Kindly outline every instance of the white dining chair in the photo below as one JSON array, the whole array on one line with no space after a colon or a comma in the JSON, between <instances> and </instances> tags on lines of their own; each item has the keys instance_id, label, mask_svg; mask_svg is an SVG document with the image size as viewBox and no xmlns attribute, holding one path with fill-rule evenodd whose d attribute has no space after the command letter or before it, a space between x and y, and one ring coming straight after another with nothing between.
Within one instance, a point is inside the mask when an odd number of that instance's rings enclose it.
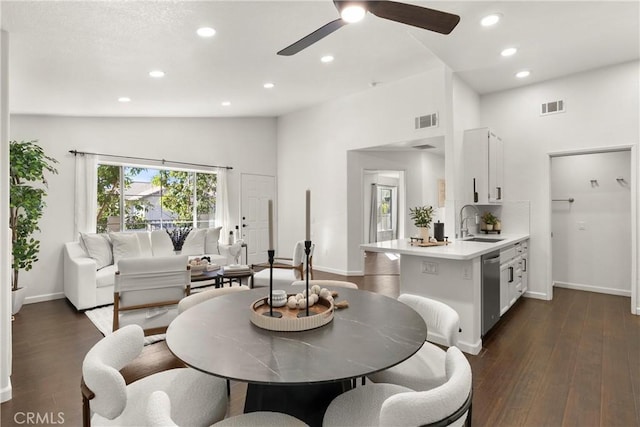
<instances>
[{"instance_id":1,"label":"white dining chair","mask_svg":"<svg viewBox=\"0 0 640 427\"><path fill-rule=\"evenodd\" d=\"M224 418L228 402L224 380L198 371L191 368L177 368L155 373L137 380L127 385L120 370L137 357L143 349L144 335L142 328L138 325L128 325L103 338L91 348L85 357L82 366L83 426L141 426L146 424L146 408L149 397L154 391L160 390L165 392L172 401L174 408L171 415L176 424L183 426L207 426Z\"/></svg>"},{"instance_id":2,"label":"white dining chair","mask_svg":"<svg viewBox=\"0 0 640 427\"><path fill-rule=\"evenodd\" d=\"M352 282L335 280L321 279L316 279L312 280L309 280L309 285L310 287L316 284L323 288L331 288L340 287L352 289L358 289L358 285ZM299 280L292 283L291 286L306 286L306 280Z\"/></svg>"},{"instance_id":3,"label":"white dining chair","mask_svg":"<svg viewBox=\"0 0 640 427\"><path fill-rule=\"evenodd\" d=\"M414 391L406 387L393 384L370 384L350 390L336 397L330 404L325 413L323 420L323 427L376 426L391 426L395 427L412 426L441 426L452 425L456 426L471 425L472 379L471 367L463 353L456 347L450 347L447 351L444 363L447 379L444 384L427 391Z\"/></svg>"},{"instance_id":4,"label":"white dining chair","mask_svg":"<svg viewBox=\"0 0 640 427\"><path fill-rule=\"evenodd\" d=\"M304 427L308 425L293 416L281 413L264 411L252 412L229 417L215 423L212 427ZM146 426L151 427L176 427L178 426L171 417L172 406L169 396L163 391L156 391L150 395L146 409Z\"/></svg>"},{"instance_id":5,"label":"white dining chair","mask_svg":"<svg viewBox=\"0 0 640 427\"><path fill-rule=\"evenodd\" d=\"M443 384L446 380L446 374L444 368L445 350L427 340L422 347L412 356L403 362L388 369L367 376L368 379L376 383L389 383L404 386L417 391L425 391ZM459 314L449 306L441 302L424 297L410 294L402 294L397 299L414 309L424 319L430 337L450 347L457 345L457 338L459 331Z\"/></svg>"},{"instance_id":6,"label":"white dining chair","mask_svg":"<svg viewBox=\"0 0 640 427\"><path fill-rule=\"evenodd\" d=\"M242 285L241 286L218 288L210 289L187 296L180 300L178 304L178 313L182 313L188 309L207 300L227 294L250 290L248 286Z\"/></svg>"}]
</instances>

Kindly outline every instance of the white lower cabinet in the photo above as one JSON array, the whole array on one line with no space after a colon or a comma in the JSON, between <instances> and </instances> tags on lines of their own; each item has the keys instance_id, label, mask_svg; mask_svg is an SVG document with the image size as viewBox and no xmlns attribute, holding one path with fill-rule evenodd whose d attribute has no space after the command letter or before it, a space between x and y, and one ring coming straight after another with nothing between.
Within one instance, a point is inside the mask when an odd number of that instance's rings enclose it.
<instances>
[{"instance_id":1,"label":"white lower cabinet","mask_svg":"<svg viewBox=\"0 0 640 427\"><path fill-rule=\"evenodd\" d=\"M528 241L524 241L515 244L501 250L500 255L500 295L501 317L517 300L517 299L525 293L528 287Z\"/></svg>"}]
</instances>

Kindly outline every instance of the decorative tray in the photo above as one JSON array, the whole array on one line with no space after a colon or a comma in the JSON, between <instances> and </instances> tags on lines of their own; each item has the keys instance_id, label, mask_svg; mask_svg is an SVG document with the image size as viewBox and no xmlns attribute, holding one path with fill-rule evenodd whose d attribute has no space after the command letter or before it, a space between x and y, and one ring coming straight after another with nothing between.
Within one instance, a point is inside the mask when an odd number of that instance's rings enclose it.
<instances>
[{"instance_id":1,"label":"decorative tray","mask_svg":"<svg viewBox=\"0 0 640 427\"><path fill-rule=\"evenodd\" d=\"M314 305L309 307L309 316L303 317L297 317L299 312L306 310L306 308L296 309L298 308L291 309L286 306L280 307L273 307L273 311L281 312L282 317L272 317L262 314L269 311L270 307L267 302L268 297L264 297L251 304L250 311L250 319L253 324L263 329L275 331L301 331L313 329L323 326L331 322L334 316L334 307L333 302L321 297L318 300ZM287 297L294 295L290 293Z\"/></svg>"},{"instance_id":2,"label":"decorative tray","mask_svg":"<svg viewBox=\"0 0 640 427\"><path fill-rule=\"evenodd\" d=\"M449 244L451 242L447 241L427 242L413 242L409 243L413 246L425 247L436 246L444 246Z\"/></svg>"}]
</instances>

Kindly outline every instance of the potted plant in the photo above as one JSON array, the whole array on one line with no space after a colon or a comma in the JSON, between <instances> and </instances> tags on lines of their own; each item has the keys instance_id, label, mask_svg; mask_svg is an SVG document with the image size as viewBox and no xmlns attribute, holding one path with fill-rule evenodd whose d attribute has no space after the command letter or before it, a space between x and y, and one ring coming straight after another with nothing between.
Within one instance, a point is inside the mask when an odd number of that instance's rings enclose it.
<instances>
[{"instance_id":1,"label":"potted plant","mask_svg":"<svg viewBox=\"0 0 640 427\"><path fill-rule=\"evenodd\" d=\"M494 227L498 222L498 218L494 216L491 212L486 212L481 216L484 226L484 228L480 227L483 229L487 231L491 231L495 228Z\"/></svg>"},{"instance_id":2,"label":"potted plant","mask_svg":"<svg viewBox=\"0 0 640 427\"><path fill-rule=\"evenodd\" d=\"M433 220L433 206L418 206L414 208L410 208L410 216L413 221L415 226L419 228L420 232L420 236L425 242L429 242L429 232L430 226Z\"/></svg>"},{"instance_id":3,"label":"potted plant","mask_svg":"<svg viewBox=\"0 0 640 427\"><path fill-rule=\"evenodd\" d=\"M13 304L13 314L17 313L20 309L24 300L25 288L19 286L19 270L30 271L37 260L41 242L32 235L39 230L38 222L42 216L45 205L44 200L46 194L47 182L44 176L45 172L57 174L57 170L53 165L59 162L45 154L35 140L26 142L10 141L10 222L12 250L12 277L11 281Z\"/></svg>"}]
</instances>

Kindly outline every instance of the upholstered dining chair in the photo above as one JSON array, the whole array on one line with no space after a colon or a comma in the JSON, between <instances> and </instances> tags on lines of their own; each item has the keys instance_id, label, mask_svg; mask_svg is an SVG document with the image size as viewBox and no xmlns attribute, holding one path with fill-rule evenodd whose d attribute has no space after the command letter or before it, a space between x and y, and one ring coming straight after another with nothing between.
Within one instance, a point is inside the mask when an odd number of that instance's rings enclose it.
<instances>
[{"instance_id":1,"label":"upholstered dining chair","mask_svg":"<svg viewBox=\"0 0 640 427\"><path fill-rule=\"evenodd\" d=\"M124 259L119 261L118 270L115 274L114 293L113 331L117 330L122 326L129 324L138 324L144 329L145 335L164 333L168 325L177 315L177 304L181 299L190 294L190 273L188 265L188 256L179 256L151 257Z\"/></svg>"},{"instance_id":2,"label":"upholstered dining chair","mask_svg":"<svg viewBox=\"0 0 640 427\"><path fill-rule=\"evenodd\" d=\"M273 267L273 286L278 289L282 289L290 285L295 281L306 279L306 257L304 245L304 241L300 241L295 244L292 258L275 257ZM262 267L264 269L254 274L254 287L260 287L269 286L270 274L269 263L262 263L260 264L254 264L253 267ZM312 259L315 246L313 242L310 249L309 262L309 267L308 265L310 280L313 276Z\"/></svg>"},{"instance_id":3,"label":"upholstered dining chair","mask_svg":"<svg viewBox=\"0 0 640 427\"><path fill-rule=\"evenodd\" d=\"M325 413L323 421L323 427L372 426L424 426L471 425L472 377L471 367L463 353L456 347L450 347L443 362L447 378L444 384L427 391L414 391L408 388L393 384L370 384L353 389L336 397L330 404Z\"/></svg>"},{"instance_id":4,"label":"upholstered dining chair","mask_svg":"<svg viewBox=\"0 0 640 427\"><path fill-rule=\"evenodd\" d=\"M330 288L333 287L340 287L352 289L358 289L358 285L352 282L335 280L321 279L317 279L311 280L310 278L309 283L310 287L317 283L321 288L326 287ZM306 280L299 280L292 283L291 286L306 286Z\"/></svg>"},{"instance_id":5,"label":"upholstered dining chair","mask_svg":"<svg viewBox=\"0 0 640 427\"><path fill-rule=\"evenodd\" d=\"M220 427L303 427L308 425L292 416L286 414L274 412L260 411L233 416L220 421L211 426ZM178 427L171 417L172 408L170 397L163 391L156 391L150 395L146 410L148 427Z\"/></svg>"},{"instance_id":6,"label":"upholstered dining chair","mask_svg":"<svg viewBox=\"0 0 640 427\"><path fill-rule=\"evenodd\" d=\"M144 335L142 328L138 325L128 325L103 338L90 349L84 359L82 367L83 425L141 426L146 424L146 407L149 397L154 391L161 390L167 394L173 403L174 408L171 414L176 424L183 426L207 426L224 418L227 407L227 398L224 380L198 371L191 368L176 368L152 374L126 385L125 380L119 371L138 356L143 349Z\"/></svg>"},{"instance_id":7,"label":"upholstered dining chair","mask_svg":"<svg viewBox=\"0 0 640 427\"><path fill-rule=\"evenodd\" d=\"M178 313L181 313L190 308L209 299L228 294L242 291L246 291L250 289L247 285L241 285L240 286L219 288L210 289L187 296L180 300L178 304Z\"/></svg>"},{"instance_id":8,"label":"upholstered dining chair","mask_svg":"<svg viewBox=\"0 0 640 427\"><path fill-rule=\"evenodd\" d=\"M367 376L370 380L376 383L389 383L404 386L417 391L425 391L443 384L446 380L446 374L444 369L445 351L433 343L426 341L419 351L408 359L401 363L383 371ZM398 300L413 308L425 321L429 335L428 339L434 340L447 346L456 346L460 320L457 312L449 306L441 302L428 298L410 294L403 294L398 297Z\"/></svg>"}]
</instances>

